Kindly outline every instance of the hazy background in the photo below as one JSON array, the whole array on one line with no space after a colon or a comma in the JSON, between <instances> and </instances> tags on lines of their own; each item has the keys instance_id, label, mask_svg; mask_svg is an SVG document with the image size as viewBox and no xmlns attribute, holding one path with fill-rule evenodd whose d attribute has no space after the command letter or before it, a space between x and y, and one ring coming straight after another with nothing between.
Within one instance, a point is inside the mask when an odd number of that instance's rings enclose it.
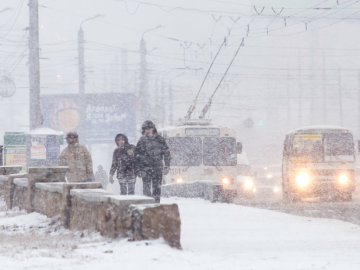
<instances>
[{"instance_id":1,"label":"hazy background","mask_svg":"<svg viewBox=\"0 0 360 270\"><path fill-rule=\"evenodd\" d=\"M351 129L359 137L360 70L359 61L360 51L359 38L360 1L335 0L321 1L298 1L171 0L43 0L39 2L41 61L41 94L78 93L77 34L81 22L85 19L100 14L104 16L84 23L86 71L86 92L120 92L139 93L140 73L140 40L143 35L147 47L146 62L146 83L155 118L160 126L174 125L179 118L184 117L217 50L226 36L228 45L222 50L202 91L197 109L193 116L196 117L215 88L242 39L245 38L245 45L241 49L222 86L216 95L209 115L214 123L229 126L236 130L252 163L281 163L279 156L284 135L287 131L300 126L314 124L326 124L341 125ZM15 81L17 88L14 97L0 99L1 140L4 131L19 131L28 129L28 0L0 0L0 74L6 74ZM110 162L102 158L94 159L97 164ZM108 151L111 159L112 145ZM158 26L156 30L145 32ZM170 100L170 91L174 96Z\"/></svg>"}]
</instances>

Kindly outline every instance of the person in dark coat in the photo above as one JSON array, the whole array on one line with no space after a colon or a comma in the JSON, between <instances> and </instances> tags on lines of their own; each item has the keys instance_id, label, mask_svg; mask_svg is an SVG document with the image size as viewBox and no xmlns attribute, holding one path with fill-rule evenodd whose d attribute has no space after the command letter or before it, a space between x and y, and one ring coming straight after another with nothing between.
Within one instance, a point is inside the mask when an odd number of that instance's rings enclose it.
<instances>
[{"instance_id":1,"label":"person in dark coat","mask_svg":"<svg viewBox=\"0 0 360 270\"><path fill-rule=\"evenodd\" d=\"M171 158L168 146L164 138L157 133L157 129L153 122L148 120L143 123L142 128L142 136L139 140L135 149L136 171L137 175L141 177L143 181L143 191L144 195L154 197L156 203L160 203L161 191L161 186L163 175L169 174L170 162Z\"/></svg>"},{"instance_id":2,"label":"person in dark coat","mask_svg":"<svg viewBox=\"0 0 360 270\"><path fill-rule=\"evenodd\" d=\"M109 183L114 183L113 177L116 171L117 173L117 178L119 182L120 186L120 190L122 195L127 195L127 194L131 195L135 193L135 183L136 179L135 172L135 154L134 156L135 146L130 144L129 144L127 136L123 134L116 134L115 141L118 147L114 150L113 155L112 163L110 171Z\"/></svg>"}]
</instances>

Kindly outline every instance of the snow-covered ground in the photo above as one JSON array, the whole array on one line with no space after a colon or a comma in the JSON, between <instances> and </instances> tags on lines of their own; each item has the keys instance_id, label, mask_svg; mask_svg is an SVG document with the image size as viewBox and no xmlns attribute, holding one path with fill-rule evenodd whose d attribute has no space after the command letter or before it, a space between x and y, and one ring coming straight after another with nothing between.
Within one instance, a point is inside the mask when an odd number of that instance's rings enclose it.
<instances>
[{"instance_id":1,"label":"snow-covered ground","mask_svg":"<svg viewBox=\"0 0 360 270\"><path fill-rule=\"evenodd\" d=\"M161 240L137 242L130 242L126 240L112 240L104 238L95 233L73 232L64 229L56 222L36 213L28 214L18 211L5 211L3 201L0 205L0 269L158 269L259 269L360 269L360 226L335 220L300 217L272 211L219 203L214 204L200 199L173 199L163 199L165 203L177 202L180 208L182 223L182 250L170 248Z\"/></svg>"}]
</instances>

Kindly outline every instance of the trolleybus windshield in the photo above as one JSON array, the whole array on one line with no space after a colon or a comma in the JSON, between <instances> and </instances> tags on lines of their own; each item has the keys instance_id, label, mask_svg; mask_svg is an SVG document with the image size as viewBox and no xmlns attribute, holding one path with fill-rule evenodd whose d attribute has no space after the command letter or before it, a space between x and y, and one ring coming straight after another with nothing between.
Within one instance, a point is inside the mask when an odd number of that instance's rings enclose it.
<instances>
[{"instance_id":1,"label":"trolleybus windshield","mask_svg":"<svg viewBox=\"0 0 360 270\"><path fill-rule=\"evenodd\" d=\"M168 139L168 145L170 149L171 153L171 165L176 166L200 166L202 162L202 142L201 138L197 137L172 137Z\"/></svg>"},{"instance_id":2,"label":"trolleybus windshield","mask_svg":"<svg viewBox=\"0 0 360 270\"><path fill-rule=\"evenodd\" d=\"M203 160L205 166L235 166L237 163L236 142L236 138L226 137L217 138L213 137L205 137L203 143Z\"/></svg>"}]
</instances>

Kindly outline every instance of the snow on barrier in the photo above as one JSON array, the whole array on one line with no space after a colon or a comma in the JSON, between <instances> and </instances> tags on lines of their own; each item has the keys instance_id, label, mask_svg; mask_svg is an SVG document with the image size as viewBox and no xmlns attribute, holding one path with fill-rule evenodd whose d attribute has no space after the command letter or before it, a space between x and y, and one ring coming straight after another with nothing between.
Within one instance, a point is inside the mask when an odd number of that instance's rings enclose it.
<instances>
[{"instance_id":1,"label":"snow on barrier","mask_svg":"<svg viewBox=\"0 0 360 270\"><path fill-rule=\"evenodd\" d=\"M162 238L172 247L181 248L180 240L181 224L178 206L174 204L155 204L153 198L142 196L129 195L125 196L111 194L101 189L101 184L96 182L89 182L69 183L65 182L66 167L53 167L49 168L29 168L28 174L16 174L4 176L0 176L0 196L3 196L9 209L15 207L26 210L30 212L35 211L52 218L59 218L64 226L72 230L81 230L96 231L105 236L114 238L129 237L133 240L142 240Z\"/></svg>"}]
</instances>

